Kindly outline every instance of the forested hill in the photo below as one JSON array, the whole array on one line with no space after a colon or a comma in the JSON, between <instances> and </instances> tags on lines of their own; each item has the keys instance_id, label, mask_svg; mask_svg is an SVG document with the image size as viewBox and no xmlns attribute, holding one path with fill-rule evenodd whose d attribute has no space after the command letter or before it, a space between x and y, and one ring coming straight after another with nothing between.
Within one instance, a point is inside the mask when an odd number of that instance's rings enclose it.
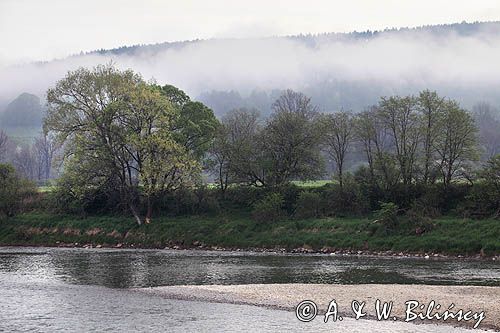
<instances>
[{"instance_id":1,"label":"forested hill","mask_svg":"<svg viewBox=\"0 0 500 333\"><path fill-rule=\"evenodd\" d=\"M343 109L358 112L375 103L383 96L415 94L425 89L435 90L441 95L454 99L470 110L477 102L487 102L497 109L500 105L500 22L462 23L347 33L331 33L261 38L199 40L128 46L107 50L97 50L47 62L0 68L0 110L21 93L29 92L43 99L47 88L66 75L68 70L112 62L122 69L129 68L142 74L145 79L155 79L158 83L175 85L211 107L219 118L233 108L257 108L264 116L268 114L272 103L283 90L289 88L305 93L324 112L333 112Z\"/></svg>"},{"instance_id":2,"label":"forested hill","mask_svg":"<svg viewBox=\"0 0 500 333\"><path fill-rule=\"evenodd\" d=\"M412 28L405 27L380 30L355 31L347 33L339 33L331 32L316 34L305 34L286 36L280 36L269 37L265 39L288 39L301 42L310 47L316 47L326 42L369 39L383 35L404 34L411 34L418 35L424 33L429 33L438 36L447 36L451 33L461 36L472 36L487 31L500 34L500 21L494 22L478 22L470 23L464 22L460 23L433 25L429 25ZM150 52L160 52L169 49L178 49L201 42L206 40L193 40L191 41L167 42L152 44L146 44L127 46L111 49L103 49L87 52L82 54L92 55L93 54L106 55L110 54L117 55L133 55L134 53L147 51Z\"/></svg>"}]
</instances>

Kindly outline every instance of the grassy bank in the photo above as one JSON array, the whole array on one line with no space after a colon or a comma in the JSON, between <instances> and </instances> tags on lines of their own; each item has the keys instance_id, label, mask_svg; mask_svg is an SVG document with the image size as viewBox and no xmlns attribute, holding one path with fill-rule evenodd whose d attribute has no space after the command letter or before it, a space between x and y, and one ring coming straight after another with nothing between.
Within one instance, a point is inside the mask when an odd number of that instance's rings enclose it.
<instances>
[{"instance_id":1,"label":"grassy bank","mask_svg":"<svg viewBox=\"0 0 500 333\"><path fill-rule=\"evenodd\" d=\"M108 246L116 246L155 247L162 248L166 246L193 247L199 246L208 247L214 246L229 248L283 248L289 250L300 248L310 249L316 251L351 250L374 251L395 251L474 255L482 252L487 255L498 255L500 251L500 222L494 219L476 220L445 217L434 220L433 230L417 236L412 227L403 225L397 232L390 233L382 232L379 227L368 218L332 218L297 220L287 220L257 226L245 213L213 216L158 217L149 225L137 226L131 218L111 216L95 216L82 218L35 213L23 214L0 223L0 245L35 245L88 244Z\"/></svg>"}]
</instances>

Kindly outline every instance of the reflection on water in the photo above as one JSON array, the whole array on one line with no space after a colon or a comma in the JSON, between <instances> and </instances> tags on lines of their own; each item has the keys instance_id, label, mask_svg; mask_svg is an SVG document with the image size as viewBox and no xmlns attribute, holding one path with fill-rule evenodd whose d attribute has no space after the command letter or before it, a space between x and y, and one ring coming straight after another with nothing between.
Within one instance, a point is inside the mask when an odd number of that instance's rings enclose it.
<instances>
[{"instance_id":1,"label":"reflection on water","mask_svg":"<svg viewBox=\"0 0 500 333\"><path fill-rule=\"evenodd\" d=\"M345 320L341 322L325 324L318 319L311 323L299 323L293 312L273 310L244 305L222 304L173 300L131 291L123 288L166 285L195 284L295 283L408 283L500 285L499 264L494 262L466 261L429 261L413 259L337 257L322 255L283 255L219 252L142 250L104 250L24 248L0 248L0 332L86 332L90 331L133 332L248 332L333 332L479 332L479 330L463 330L447 326L417 325L401 323Z\"/></svg>"},{"instance_id":2,"label":"reflection on water","mask_svg":"<svg viewBox=\"0 0 500 333\"><path fill-rule=\"evenodd\" d=\"M0 248L0 274L14 272L18 275L33 276L47 280L58 280L73 284L96 285L116 288L143 287L167 285L204 284L292 283L335 283L350 284L373 283L483 285L500 286L500 263L492 261L456 260L428 260L417 258L390 258L313 255L283 255L256 253L188 251L153 250L73 249L26 248L19 251L14 248Z\"/></svg>"}]
</instances>

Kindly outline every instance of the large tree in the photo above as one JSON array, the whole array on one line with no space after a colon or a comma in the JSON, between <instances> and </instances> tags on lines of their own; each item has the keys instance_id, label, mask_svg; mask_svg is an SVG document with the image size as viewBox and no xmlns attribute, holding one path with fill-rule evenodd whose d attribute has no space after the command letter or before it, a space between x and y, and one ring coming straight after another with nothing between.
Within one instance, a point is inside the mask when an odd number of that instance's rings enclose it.
<instances>
[{"instance_id":1,"label":"large tree","mask_svg":"<svg viewBox=\"0 0 500 333\"><path fill-rule=\"evenodd\" d=\"M436 170L435 165L436 154L435 147L435 143L440 134L440 119L443 115L445 103L445 99L441 97L434 91L425 90L420 93L417 102L421 120L422 142L423 147L422 158L422 180L424 184L433 183L435 179Z\"/></svg>"},{"instance_id":2,"label":"large tree","mask_svg":"<svg viewBox=\"0 0 500 333\"><path fill-rule=\"evenodd\" d=\"M343 175L346 156L353 139L353 119L351 113L343 111L326 115L323 120L324 131L323 129L324 141L328 153L335 163L335 168L340 187L343 188Z\"/></svg>"},{"instance_id":3,"label":"large tree","mask_svg":"<svg viewBox=\"0 0 500 333\"><path fill-rule=\"evenodd\" d=\"M394 147L395 158L398 163L401 179L404 184L409 184L413 181L416 162L418 145L421 132L420 131L419 120L416 111L417 104L416 99L412 96L401 97L397 96L387 98L383 97L379 104L379 115L385 125L389 130L391 134Z\"/></svg>"},{"instance_id":4,"label":"large tree","mask_svg":"<svg viewBox=\"0 0 500 333\"><path fill-rule=\"evenodd\" d=\"M216 177L221 190L224 191L230 183L237 183L258 186L265 185L266 179L265 166L263 162L263 151L261 141L262 126L259 117L258 111L251 109L234 109L223 117L211 150L212 158L212 170Z\"/></svg>"},{"instance_id":5,"label":"large tree","mask_svg":"<svg viewBox=\"0 0 500 333\"><path fill-rule=\"evenodd\" d=\"M35 139L33 146L33 152L35 156L37 165L37 176L38 180L47 180L51 178L52 163L56 154L60 147L55 141L53 136L46 132L45 132Z\"/></svg>"},{"instance_id":6,"label":"large tree","mask_svg":"<svg viewBox=\"0 0 500 333\"><path fill-rule=\"evenodd\" d=\"M492 157L500 153L500 112L489 104L483 102L475 105L472 110L476 124L479 130L479 137L481 145L483 149L483 156L487 159Z\"/></svg>"},{"instance_id":7,"label":"large tree","mask_svg":"<svg viewBox=\"0 0 500 333\"><path fill-rule=\"evenodd\" d=\"M439 166L442 174L443 184L447 187L457 175L464 175L467 170L468 164L471 160L475 160L478 158L477 131L473 117L455 101L450 100L445 103L444 110L444 115L439 122L440 134L436 140L435 144L435 148L438 153L440 161Z\"/></svg>"},{"instance_id":8,"label":"large tree","mask_svg":"<svg viewBox=\"0 0 500 333\"><path fill-rule=\"evenodd\" d=\"M154 201L157 195L163 192L175 189L190 181L199 174L199 166L203 148L208 144L212 135L210 128L215 128L216 121L210 109L198 104L192 104L189 110L183 110L185 103L181 106L172 102L171 89L167 93L158 86L148 84L137 74L131 71L119 71L111 65L100 65L91 70L83 68L71 72L47 92L48 111L44 127L55 134L59 142L65 144L65 156L68 165L67 170L79 173L80 180L87 176L85 182L91 186L117 190L120 194L121 201L129 207L138 224L143 223L138 206L142 193L147 208L144 222L150 222Z\"/></svg>"},{"instance_id":9,"label":"large tree","mask_svg":"<svg viewBox=\"0 0 500 333\"><path fill-rule=\"evenodd\" d=\"M367 159L372 183L377 185L385 189L389 188L398 182L398 176L394 161L393 155L391 149L392 142L390 132L380 115L378 106L373 106L356 115L354 122L355 136L356 140L360 143Z\"/></svg>"},{"instance_id":10,"label":"large tree","mask_svg":"<svg viewBox=\"0 0 500 333\"><path fill-rule=\"evenodd\" d=\"M263 131L262 148L265 152L267 168L265 183L271 186L278 186L294 179L313 179L322 173L322 161L320 151L321 129L317 107L312 104L311 99L303 94L287 89L272 105L272 113Z\"/></svg>"}]
</instances>

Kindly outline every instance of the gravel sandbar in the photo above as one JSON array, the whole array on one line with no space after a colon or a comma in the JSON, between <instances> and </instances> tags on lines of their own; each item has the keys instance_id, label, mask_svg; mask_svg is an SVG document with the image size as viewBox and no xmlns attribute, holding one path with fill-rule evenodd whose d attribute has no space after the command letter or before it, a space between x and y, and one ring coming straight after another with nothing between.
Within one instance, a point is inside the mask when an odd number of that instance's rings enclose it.
<instances>
[{"instance_id":1,"label":"gravel sandbar","mask_svg":"<svg viewBox=\"0 0 500 333\"><path fill-rule=\"evenodd\" d=\"M352 317L351 301L367 302L364 309L370 319L375 319L375 303L378 298L382 302L393 302L393 309L390 316L395 316L400 320L404 320L406 308L405 301L414 300L425 305L425 309L419 311L425 314L428 304L433 300L442 307L436 312L443 313L452 303L456 306L449 311L470 310L474 313L484 311L484 318L478 328L486 328L500 331L500 287L464 286L395 285L387 284L346 285L308 284L252 284L250 285L215 285L173 286L133 289L162 296L167 298L213 302L254 305L278 309L293 310L302 300L310 300L316 303L320 313L324 313L333 298L338 305L339 313L343 316ZM441 320L425 321L426 323L473 326L476 320L472 320L467 323L450 319L445 322ZM412 323L423 323L421 319L416 319Z\"/></svg>"}]
</instances>

